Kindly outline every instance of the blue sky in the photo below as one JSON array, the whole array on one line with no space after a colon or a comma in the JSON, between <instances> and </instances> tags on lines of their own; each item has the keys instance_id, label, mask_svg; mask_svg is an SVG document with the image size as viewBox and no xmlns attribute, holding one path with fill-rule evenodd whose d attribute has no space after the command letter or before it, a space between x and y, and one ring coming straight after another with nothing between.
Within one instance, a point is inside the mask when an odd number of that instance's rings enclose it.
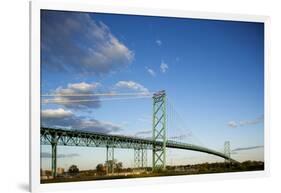
<instances>
[{"instance_id":1,"label":"blue sky","mask_svg":"<svg viewBox=\"0 0 281 193\"><path fill-rule=\"evenodd\" d=\"M72 94L119 93L149 93L165 89L168 99L181 117L181 121L177 119L169 122L168 137L175 137L192 133L188 137L182 138L183 142L192 142L204 145L217 150L223 150L224 141L229 140L233 150L237 149L233 157L241 161L249 159L258 160L263 160L263 138L264 126L263 122L264 106L264 27L262 23L258 23L189 19L102 14L47 11L42 11L41 19L41 93L59 95ZM132 135L140 134L140 137L149 137L151 128L152 98L123 100L103 101L103 97L94 97L95 101L81 101L89 98L81 97L77 98L82 102L71 102L73 97L56 97L42 97L42 125L57 127L72 128L109 133ZM66 167L75 162L82 169L90 168L97 163L104 162L105 156L105 150L97 148L92 149L60 147L58 154L65 154L59 160L58 167ZM207 161L223 161L219 158L200 153L172 150L168 151L168 163L195 163ZM125 166L132 166L133 154L123 150L117 150ZM50 168L50 160L47 154L51 148L43 146L41 151L47 153L42 160L43 168ZM100 158L88 158L90 152Z\"/></svg>"}]
</instances>

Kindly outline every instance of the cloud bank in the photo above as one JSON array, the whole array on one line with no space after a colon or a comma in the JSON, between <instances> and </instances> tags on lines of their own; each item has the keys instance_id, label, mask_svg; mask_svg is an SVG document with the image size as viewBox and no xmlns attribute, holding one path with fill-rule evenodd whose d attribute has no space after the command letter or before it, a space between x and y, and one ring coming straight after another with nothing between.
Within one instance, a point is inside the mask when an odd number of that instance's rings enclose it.
<instances>
[{"instance_id":1,"label":"cloud bank","mask_svg":"<svg viewBox=\"0 0 281 193\"><path fill-rule=\"evenodd\" d=\"M263 122L264 120L264 116L259 116L261 117L258 117L252 120L235 121L230 121L227 123L228 127L234 128L246 126L251 125L255 125Z\"/></svg>"},{"instance_id":2,"label":"cloud bank","mask_svg":"<svg viewBox=\"0 0 281 193\"><path fill-rule=\"evenodd\" d=\"M54 11L46 11L42 11L41 16L42 25L41 30L41 45L42 69L61 72L66 72L95 75L101 75L117 71L131 63L134 58L134 53L123 43L116 38L111 32L108 26L101 22L95 20L91 15L86 13Z\"/></svg>"},{"instance_id":3,"label":"cloud bank","mask_svg":"<svg viewBox=\"0 0 281 193\"><path fill-rule=\"evenodd\" d=\"M98 96L93 95L91 94L95 94L99 92L98 90L101 85L100 83L88 83L82 82L78 83L68 84L66 88L62 87L57 87L53 93L51 93L55 96L52 98L48 98L43 101L45 103L49 103L58 104L70 109L76 109L74 110L82 109L99 108L101 105L100 101Z\"/></svg>"},{"instance_id":4,"label":"cloud bank","mask_svg":"<svg viewBox=\"0 0 281 193\"><path fill-rule=\"evenodd\" d=\"M149 91L148 89L139 83L132 81L119 81L115 84L115 88L117 89L121 89L135 91L139 92L148 93Z\"/></svg>"},{"instance_id":5,"label":"cloud bank","mask_svg":"<svg viewBox=\"0 0 281 193\"><path fill-rule=\"evenodd\" d=\"M70 129L86 131L102 133L107 133L116 132L121 130L121 127L110 122L102 121L91 118L90 119L82 117L80 117L76 115L70 111L60 108L58 109L48 109L42 110L41 114L41 118L42 126L56 128L66 128Z\"/></svg>"},{"instance_id":6,"label":"cloud bank","mask_svg":"<svg viewBox=\"0 0 281 193\"><path fill-rule=\"evenodd\" d=\"M59 154L58 153L57 158L71 158L80 156L80 155L76 153L73 153L69 154ZM52 154L47 152L42 152L41 154L41 158L52 158Z\"/></svg>"},{"instance_id":7,"label":"cloud bank","mask_svg":"<svg viewBox=\"0 0 281 193\"><path fill-rule=\"evenodd\" d=\"M262 148L265 146L248 146L250 147L245 147L233 149L232 151L235 152L239 151L250 150L255 149Z\"/></svg>"},{"instance_id":8,"label":"cloud bank","mask_svg":"<svg viewBox=\"0 0 281 193\"><path fill-rule=\"evenodd\" d=\"M144 130L142 131L137 132L136 131L135 136L143 135L147 135L150 134L151 136L152 130Z\"/></svg>"}]
</instances>

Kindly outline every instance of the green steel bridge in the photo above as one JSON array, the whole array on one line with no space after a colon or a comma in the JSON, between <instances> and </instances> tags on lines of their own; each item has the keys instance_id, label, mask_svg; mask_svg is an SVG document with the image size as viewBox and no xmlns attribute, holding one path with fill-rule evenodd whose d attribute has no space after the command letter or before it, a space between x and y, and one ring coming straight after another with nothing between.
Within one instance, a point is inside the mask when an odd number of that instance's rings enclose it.
<instances>
[{"instance_id":1,"label":"green steel bridge","mask_svg":"<svg viewBox=\"0 0 281 193\"><path fill-rule=\"evenodd\" d=\"M134 149L134 158L135 168L146 167L147 161L147 150L152 150L152 166L153 170L165 170L166 166L166 148L180 149L201 152L218 156L229 162L237 162L230 157L230 147L229 142L226 142L224 148L224 153L204 147L188 143L184 143L171 140L167 140L166 131L166 95L164 90L153 94L153 114L152 135L151 139L120 135L115 135L71 129L62 129L45 127L41 127L41 145L51 145L52 149L52 175L56 177L57 159L57 145L66 146L102 147L106 147L106 164L110 160L114 160L114 148Z\"/></svg>"}]
</instances>

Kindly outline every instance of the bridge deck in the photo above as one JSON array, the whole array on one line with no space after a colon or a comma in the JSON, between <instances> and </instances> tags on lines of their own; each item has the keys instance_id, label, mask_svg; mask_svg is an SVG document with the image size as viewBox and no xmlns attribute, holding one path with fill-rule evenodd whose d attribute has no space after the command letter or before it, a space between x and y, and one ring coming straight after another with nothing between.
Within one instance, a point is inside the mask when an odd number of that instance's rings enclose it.
<instances>
[{"instance_id":1,"label":"bridge deck","mask_svg":"<svg viewBox=\"0 0 281 193\"><path fill-rule=\"evenodd\" d=\"M42 127L41 130L41 145L49 145L55 142L57 145L72 146L102 147L112 146L118 148L149 149L153 149L153 147L162 146L163 142L159 141L154 141L150 139L139 138L131 136L116 135L112 135L101 133L90 132L78 130L73 130L57 129ZM224 154L220 152L211 149L196 145L185 143L180 143L175 141L167 140L166 147L169 148L181 149L201 152L210 154L218 156L222 158L227 159L235 163L235 161Z\"/></svg>"}]
</instances>

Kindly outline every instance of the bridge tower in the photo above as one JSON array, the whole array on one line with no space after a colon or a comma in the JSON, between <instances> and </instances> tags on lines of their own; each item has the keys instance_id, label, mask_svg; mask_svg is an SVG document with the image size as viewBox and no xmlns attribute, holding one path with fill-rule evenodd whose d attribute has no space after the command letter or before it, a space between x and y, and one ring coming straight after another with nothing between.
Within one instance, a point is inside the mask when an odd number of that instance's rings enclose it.
<instances>
[{"instance_id":1,"label":"bridge tower","mask_svg":"<svg viewBox=\"0 0 281 193\"><path fill-rule=\"evenodd\" d=\"M153 112L152 135L152 139L154 142L152 153L152 167L153 171L164 170L166 169L166 140L167 142L166 133L166 95L164 90L158 92L153 95ZM161 140L162 144L163 145L159 146L154 145Z\"/></svg>"},{"instance_id":2,"label":"bridge tower","mask_svg":"<svg viewBox=\"0 0 281 193\"><path fill-rule=\"evenodd\" d=\"M226 156L230 158L231 157L230 148L230 141L225 141L224 146L224 153ZM229 159L225 159L225 162L229 162Z\"/></svg>"},{"instance_id":3,"label":"bridge tower","mask_svg":"<svg viewBox=\"0 0 281 193\"><path fill-rule=\"evenodd\" d=\"M56 177L57 167L57 144L58 138L56 133L54 133L51 137L51 152L52 150L51 154L52 158L51 156L51 161L52 175L54 179Z\"/></svg>"},{"instance_id":4,"label":"bridge tower","mask_svg":"<svg viewBox=\"0 0 281 193\"><path fill-rule=\"evenodd\" d=\"M111 168L111 172L113 175L114 171L115 162L114 157L114 147L112 146L108 146L107 144L106 149L106 174L110 173L109 172L109 168Z\"/></svg>"}]
</instances>

